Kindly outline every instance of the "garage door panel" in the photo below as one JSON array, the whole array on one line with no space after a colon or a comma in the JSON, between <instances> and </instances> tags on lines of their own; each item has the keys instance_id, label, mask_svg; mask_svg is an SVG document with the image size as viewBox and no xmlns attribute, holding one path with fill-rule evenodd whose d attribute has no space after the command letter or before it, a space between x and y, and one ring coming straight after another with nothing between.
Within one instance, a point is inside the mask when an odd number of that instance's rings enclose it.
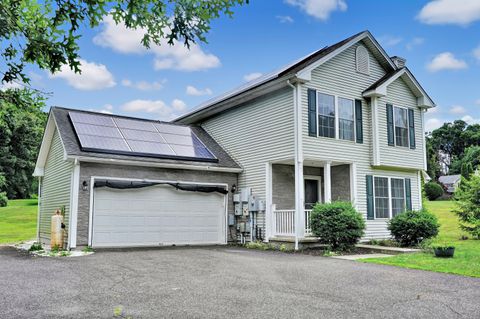
<instances>
[{"instance_id":1,"label":"garage door panel","mask_svg":"<svg viewBox=\"0 0 480 319\"><path fill-rule=\"evenodd\" d=\"M214 244L225 243L225 196L217 193L202 193L182 191L168 186L157 186L138 189L120 190L105 188L96 189L94 197L93 246L99 247L120 246L143 246L201 244Z\"/></svg>"}]
</instances>

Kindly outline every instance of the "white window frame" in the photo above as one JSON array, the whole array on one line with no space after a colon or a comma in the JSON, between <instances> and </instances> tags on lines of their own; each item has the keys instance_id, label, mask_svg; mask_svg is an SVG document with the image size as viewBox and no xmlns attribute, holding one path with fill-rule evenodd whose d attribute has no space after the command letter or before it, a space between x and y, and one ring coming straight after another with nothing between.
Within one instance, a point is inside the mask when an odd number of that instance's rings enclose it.
<instances>
[{"instance_id":1,"label":"white window frame","mask_svg":"<svg viewBox=\"0 0 480 319\"><path fill-rule=\"evenodd\" d=\"M356 116L355 99L345 97L332 94L325 93L318 91L316 93L316 115L317 129L317 137L331 139L352 143L356 143ZM331 96L334 98L335 121L335 135L332 139L331 137L320 136L319 123L319 119L318 121L320 115L319 110L319 97L318 99L319 94ZM353 123L354 121L353 130L353 140L339 139L339 106L338 99L340 98L352 101L353 109Z\"/></svg>"},{"instance_id":2,"label":"white window frame","mask_svg":"<svg viewBox=\"0 0 480 319\"><path fill-rule=\"evenodd\" d=\"M398 106L392 104L393 109L392 111L393 127L393 131L394 143L395 147L400 147L409 148L410 146L410 132L409 134L410 126L409 113L409 109L408 107ZM407 145L403 146L404 145L397 145L397 141L396 136L397 136L396 132L395 109L395 108L404 109L406 110L407 128Z\"/></svg>"},{"instance_id":3,"label":"white window frame","mask_svg":"<svg viewBox=\"0 0 480 319\"><path fill-rule=\"evenodd\" d=\"M404 206L406 209L406 203L407 197L405 183L406 178L402 177L396 177L380 175L373 175L372 181L373 195L373 210L374 220L390 220L392 217L393 210L392 199L392 194L391 179L396 179L403 180L404 194ZM389 208L388 213L389 217L387 218L377 218L376 216L375 191L375 178L386 178L388 181L388 198Z\"/></svg>"}]
</instances>

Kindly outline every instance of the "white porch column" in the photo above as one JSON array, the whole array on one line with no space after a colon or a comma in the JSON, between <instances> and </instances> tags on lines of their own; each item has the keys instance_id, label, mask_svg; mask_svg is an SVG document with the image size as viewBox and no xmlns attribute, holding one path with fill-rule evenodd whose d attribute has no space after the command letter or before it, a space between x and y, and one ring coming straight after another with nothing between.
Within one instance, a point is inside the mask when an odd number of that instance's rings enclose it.
<instances>
[{"instance_id":1,"label":"white porch column","mask_svg":"<svg viewBox=\"0 0 480 319\"><path fill-rule=\"evenodd\" d=\"M304 238L305 234L304 200L303 159L303 150L302 141L303 137L302 132L303 132L302 117L302 85L298 82L294 85L288 80L288 84L293 90L293 97L294 125L295 147L295 222L295 250L298 250L299 246L299 239Z\"/></svg>"},{"instance_id":2,"label":"white porch column","mask_svg":"<svg viewBox=\"0 0 480 319\"><path fill-rule=\"evenodd\" d=\"M266 227L265 232L265 241L268 242L273 233L273 214L274 206L272 203L272 163L266 163L265 168L266 172L265 177L266 175L266 189L265 222Z\"/></svg>"},{"instance_id":3,"label":"white porch column","mask_svg":"<svg viewBox=\"0 0 480 319\"><path fill-rule=\"evenodd\" d=\"M325 203L330 203L331 201L331 162L326 162L324 166L324 193Z\"/></svg>"}]
</instances>

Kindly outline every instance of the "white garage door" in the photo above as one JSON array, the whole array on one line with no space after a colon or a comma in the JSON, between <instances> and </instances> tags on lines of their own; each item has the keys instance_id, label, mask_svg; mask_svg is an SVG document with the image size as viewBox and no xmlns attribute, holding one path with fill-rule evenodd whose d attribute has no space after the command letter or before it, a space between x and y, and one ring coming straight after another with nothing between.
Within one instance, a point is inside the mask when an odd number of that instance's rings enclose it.
<instances>
[{"instance_id":1,"label":"white garage door","mask_svg":"<svg viewBox=\"0 0 480 319\"><path fill-rule=\"evenodd\" d=\"M160 185L143 188L119 190L105 187L95 189L92 234L92 247L114 247L207 244L226 244L225 233L225 195L217 193L206 193L177 190L171 186L165 185Z\"/></svg>"}]
</instances>

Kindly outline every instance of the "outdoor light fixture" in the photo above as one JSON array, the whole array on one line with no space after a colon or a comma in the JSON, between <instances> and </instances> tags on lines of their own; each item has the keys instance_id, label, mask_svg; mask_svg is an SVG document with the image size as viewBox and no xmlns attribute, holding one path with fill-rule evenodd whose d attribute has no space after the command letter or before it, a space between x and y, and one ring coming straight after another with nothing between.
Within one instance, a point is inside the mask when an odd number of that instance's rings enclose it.
<instances>
[{"instance_id":1,"label":"outdoor light fixture","mask_svg":"<svg viewBox=\"0 0 480 319\"><path fill-rule=\"evenodd\" d=\"M87 191L88 189L88 185L87 181L83 181L82 185L82 189L83 191Z\"/></svg>"},{"instance_id":2,"label":"outdoor light fixture","mask_svg":"<svg viewBox=\"0 0 480 319\"><path fill-rule=\"evenodd\" d=\"M233 184L231 188L231 192L234 193L236 192L237 188L236 184Z\"/></svg>"}]
</instances>

